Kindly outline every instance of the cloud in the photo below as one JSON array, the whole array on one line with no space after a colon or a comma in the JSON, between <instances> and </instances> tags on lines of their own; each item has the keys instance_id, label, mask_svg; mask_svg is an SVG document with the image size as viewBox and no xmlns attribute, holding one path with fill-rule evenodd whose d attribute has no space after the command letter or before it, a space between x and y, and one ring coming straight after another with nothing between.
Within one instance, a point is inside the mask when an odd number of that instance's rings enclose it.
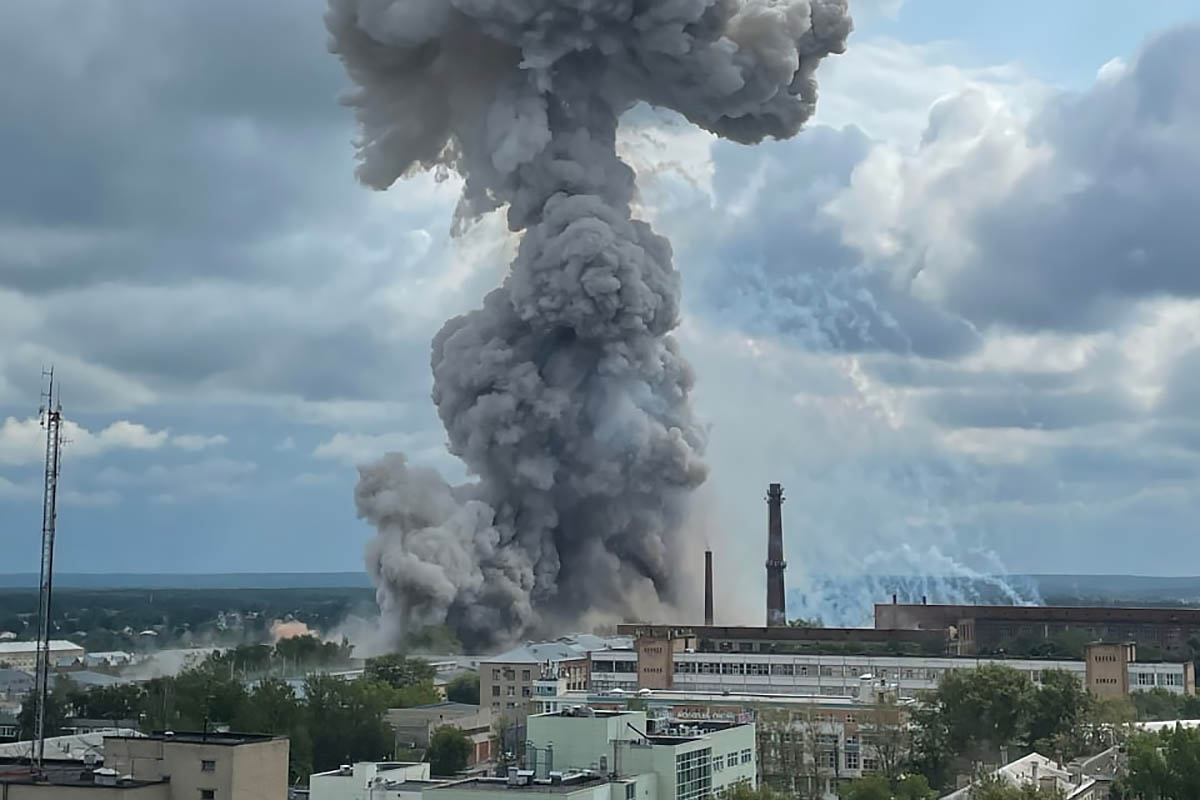
<instances>
[{"instance_id":1,"label":"cloud","mask_svg":"<svg viewBox=\"0 0 1200 800\"><path fill-rule=\"evenodd\" d=\"M1200 178L1200 118L1193 75L1200 65L1200 26L1183 26L1150 39L1125 71L1110 70L1087 92L1053 94L1028 118L998 93L973 90L946 98L935 105L919 147L912 152L884 143L857 169L851 187L829 208L843 223L844 239L880 270L912 276L912 292L978 325L1010 326L1028 330L1100 330L1119 323L1138 301L1165 296L1185 298L1200 296L1200 274L1192 263L1200 242L1200 230L1188 220Z\"/></svg>"},{"instance_id":2,"label":"cloud","mask_svg":"<svg viewBox=\"0 0 1200 800\"><path fill-rule=\"evenodd\" d=\"M228 443L228 438L221 434L209 436L186 434L171 437L171 445L190 452L198 452L206 449L219 447Z\"/></svg>"},{"instance_id":3,"label":"cloud","mask_svg":"<svg viewBox=\"0 0 1200 800\"><path fill-rule=\"evenodd\" d=\"M66 444L64 458L92 458L111 450L155 450L162 447L168 440L168 431L153 431L143 425L125 421L117 421L94 433L69 420L64 420L62 430ZM17 419L9 416L0 427L0 464L15 465L32 464L44 460L46 435L38 418Z\"/></svg>"}]
</instances>

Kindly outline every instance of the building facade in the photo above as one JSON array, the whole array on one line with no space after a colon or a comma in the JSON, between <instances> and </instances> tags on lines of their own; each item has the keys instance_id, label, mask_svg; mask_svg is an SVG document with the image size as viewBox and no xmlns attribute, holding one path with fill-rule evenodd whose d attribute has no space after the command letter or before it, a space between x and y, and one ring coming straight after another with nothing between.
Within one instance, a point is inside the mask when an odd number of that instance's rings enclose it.
<instances>
[{"instance_id":1,"label":"building facade","mask_svg":"<svg viewBox=\"0 0 1200 800\"><path fill-rule=\"evenodd\" d=\"M1048 639L1070 631L1085 635L1090 639L1152 646L1173 653L1185 653L1190 639L1200 636L1200 609L1169 608L1035 606L932 605L892 603L875 605L875 629L882 631L917 630L947 632L951 637L954 651L965 656L993 650L1017 638Z\"/></svg>"},{"instance_id":2,"label":"building facade","mask_svg":"<svg viewBox=\"0 0 1200 800\"><path fill-rule=\"evenodd\" d=\"M490 708L453 702L444 702L408 708L389 709L384 719L394 730L397 749L421 750L427 748L431 737L438 728L445 726L453 727L463 731L473 746L468 761L468 766L486 762L492 759L492 732L493 716Z\"/></svg>"},{"instance_id":3,"label":"building facade","mask_svg":"<svg viewBox=\"0 0 1200 800\"><path fill-rule=\"evenodd\" d=\"M571 800L706 800L737 784L756 785L755 730L753 724L695 723L690 725L654 726L643 712L623 710L607 711L570 709L555 713L535 714L528 717L529 755L524 769L513 768L508 779L474 779L445 785L425 793L423 800L515 800L514 795L560 795Z\"/></svg>"},{"instance_id":4,"label":"building facade","mask_svg":"<svg viewBox=\"0 0 1200 800\"><path fill-rule=\"evenodd\" d=\"M480 706L490 708L493 718L508 723L521 723L536 706L534 687L536 681L546 679L562 679L574 690L585 690L589 689L592 670L590 662L591 653L631 647L631 639L620 637L602 637L586 634L574 634L552 642L530 643L493 657L479 659Z\"/></svg>"},{"instance_id":5,"label":"building facade","mask_svg":"<svg viewBox=\"0 0 1200 800\"><path fill-rule=\"evenodd\" d=\"M792 693L815 696L845 697L857 694L861 676L868 675L894 686L901 699L915 698L919 692L935 689L946 671L994 664L1009 666L1026 674L1035 683L1040 684L1042 673L1051 670L1067 671L1086 683L1089 675L1087 660L1022 659L995 657L933 657L890 655L768 654L753 652L697 652L688 647L666 646L659 636L639 637L630 650L612 650L591 655L591 688L594 692L615 689L633 692L643 688L667 688L690 692ZM1126 661L1128 691L1139 691L1160 688L1175 694L1195 693L1195 681L1191 663ZM678 641L693 641L682 633Z\"/></svg>"},{"instance_id":6,"label":"building facade","mask_svg":"<svg viewBox=\"0 0 1200 800\"><path fill-rule=\"evenodd\" d=\"M334 770L310 775L308 800L420 800L422 792L441 784L430 780L430 768L428 763L387 762L361 762L351 765L346 765Z\"/></svg>"},{"instance_id":7,"label":"building facade","mask_svg":"<svg viewBox=\"0 0 1200 800\"><path fill-rule=\"evenodd\" d=\"M898 766L907 755L904 731L911 703L898 703L891 693L869 681L860 690L860 699L804 696L792 694L710 694L673 691L642 691L632 696L618 690L605 693L572 693L542 698L542 706L548 713L573 708L590 708L596 711L615 711L634 705L643 708L649 723L655 727L718 723L755 725L759 780L787 792L835 796L839 783Z\"/></svg>"},{"instance_id":8,"label":"building facade","mask_svg":"<svg viewBox=\"0 0 1200 800\"><path fill-rule=\"evenodd\" d=\"M36 669L37 659L37 642L21 641L0 641L0 666L7 665L8 668L32 673ZM70 664L83 659L85 655L85 649L69 641L61 640L52 640L49 644L51 665Z\"/></svg>"},{"instance_id":9,"label":"building facade","mask_svg":"<svg viewBox=\"0 0 1200 800\"><path fill-rule=\"evenodd\" d=\"M289 743L288 738L253 734L219 733L168 733L145 737L107 737L104 741L104 764L120 773L142 781L169 780L172 800L278 800L287 795Z\"/></svg>"}]
</instances>

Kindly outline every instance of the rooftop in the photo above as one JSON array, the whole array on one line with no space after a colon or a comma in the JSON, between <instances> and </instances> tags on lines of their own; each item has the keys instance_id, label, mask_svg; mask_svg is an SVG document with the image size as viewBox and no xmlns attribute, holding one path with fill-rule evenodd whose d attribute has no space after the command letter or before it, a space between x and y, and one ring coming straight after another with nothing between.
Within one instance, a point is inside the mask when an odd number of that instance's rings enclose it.
<instances>
[{"instance_id":1,"label":"rooftop","mask_svg":"<svg viewBox=\"0 0 1200 800\"><path fill-rule=\"evenodd\" d=\"M48 737L45 741L45 758L50 760L75 762L82 763L89 755L99 761L103 759L104 750L103 745L105 737L132 738L141 738L142 734L133 729L125 728L113 728L109 730L64 736ZM0 759L16 759L29 758L33 752L34 742L29 740L0 744Z\"/></svg>"},{"instance_id":2,"label":"rooftop","mask_svg":"<svg viewBox=\"0 0 1200 800\"><path fill-rule=\"evenodd\" d=\"M498 655L480 658L481 663L507 663L538 664L550 661L557 661L584 658L590 653L608 650L629 650L632 646L632 641L626 636L604 637L589 634L575 634L547 642L529 642Z\"/></svg>"},{"instance_id":3,"label":"rooftop","mask_svg":"<svg viewBox=\"0 0 1200 800\"><path fill-rule=\"evenodd\" d=\"M430 790L435 792L446 789L462 790L497 791L508 791L516 793L561 794L571 793L584 789L590 789L609 782L607 778L593 775L580 775L578 776L569 776L560 783L538 780L531 784L511 785L506 778L476 778L444 784Z\"/></svg>"},{"instance_id":4,"label":"rooftop","mask_svg":"<svg viewBox=\"0 0 1200 800\"><path fill-rule=\"evenodd\" d=\"M35 652L37 647L37 643L32 641L4 641L0 643L0 655L6 654ZM65 640L51 640L49 644L51 652L73 650L80 651L84 650L81 646Z\"/></svg>"},{"instance_id":5,"label":"rooftop","mask_svg":"<svg viewBox=\"0 0 1200 800\"><path fill-rule=\"evenodd\" d=\"M191 731L156 731L149 736L139 735L109 735L105 738L123 739L146 738L162 741L167 741L194 744L202 744L224 746L235 746L265 742L285 737L268 734L232 732L211 732L206 733Z\"/></svg>"}]
</instances>

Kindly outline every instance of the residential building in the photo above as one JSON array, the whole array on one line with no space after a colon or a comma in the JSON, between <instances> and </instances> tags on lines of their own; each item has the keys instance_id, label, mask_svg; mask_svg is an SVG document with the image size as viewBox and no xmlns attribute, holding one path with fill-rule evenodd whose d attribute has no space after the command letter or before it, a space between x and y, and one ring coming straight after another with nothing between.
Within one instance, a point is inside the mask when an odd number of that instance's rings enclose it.
<instances>
[{"instance_id":1,"label":"residential building","mask_svg":"<svg viewBox=\"0 0 1200 800\"><path fill-rule=\"evenodd\" d=\"M699 723L687 726L653 727L642 711L569 710L528 716L529 755L524 770L512 769L508 778L480 778L448 784L425 793L423 800L515 800L514 795L555 795L574 800L703 800L739 783L756 785L755 733L753 724Z\"/></svg>"},{"instance_id":2,"label":"residential building","mask_svg":"<svg viewBox=\"0 0 1200 800\"><path fill-rule=\"evenodd\" d=\"M718 694L640 690L635 696L618 690L591 694L575 692L541 699L543 709L548 712L574 708L617 711L633 705L644 710L651 725L656 727L702 723L755 723L756 731L759 780L789 793L834 795L839 781L861 777L902 761L907 752L903 733L911 702L897 702L889 691L866 678L857 698L773 694L727 693Z\"/></svg>"},{"instance_id":3,"label":"residential building","mask_svg":"<svg viewBox=\"0 0 1200 800\"><path fill-rule=\"evenodd\" d=\"M171 800L279 800L287 795L289 743L288 738L259 734L225 733L165 732L148 736L109 736L104 739L104 765L134 779L148 781L169 780Z\"/></svg>"},{"instance_id":4,"label":"residential building","mask_svg":"<svg viewBox=\"0 0 1200 800\"><path fill-rule=\"evenodd\" d=\"M623 637L601 637L588 634L574 634L552 642L530 643L501 654L480 660L479 664L481 705L490 708L494 718L521 723L534 707L534 682L544 678L563 678L572 690L585 690L589 687L591 675L590 657L592 653L631 646L631 640Z\"/></svg>"},{"instance_id":5,"label":"residential building","mask_svg":"<svg viewBox=\"0 0 1200 800\"><path fill-rule=\"evenodd\" d=\"M0 665L13 669L31 672L36 669L37 659L37 643L30 641L0 641ZM50 656L53 664L65 663L69 664L84 659L85 649L69 641L61 640L51 640L49 644Z\"/></svg>"},{"instance_id":6,"label":"residential building","mask_svg":"<svg viewBox=\"0 0 1200 800\"><path fill-rule=\"evenodd\" d=\"M47 760L75 765L76 770L89 763L93 764L103 762L105 754L105 740L106 736L137 737L143 736L136 729L111 727L100 731L50 737L45 739L44 755ZM29 759L34 749L34 741L25 740L0 744L0 762L17 762Z\"/></svg>"},{"instance_id":7,"label":"residential building","mask_svg":"<svg viewBox=\"0 0 1200 800\"><path fill-rule=\"evenodd\" d=\"M344 765L336 770L313 774L309 781L308 800L420 800L422 792L442 784L430 779L429 763L400 762L360 762L352 765Z\"/></svg>"},{"instance_id":8,"label":"residential building","mask_svg":"<svg viewBox=\"0 0 1200 800\"><path fill-rule=\"evenodd\" d=\"M1035 752L990 772L993 777L1013 787L1034 786L1050 794L1056 793L1064 800L1103 800L1108 797L1109 782L1082 774ZM973 783L967 775L959 779L960 787L951 793L942 796L941 800L971 800Z\"/></svg>"},{"instance_id":9,"label":"residential building","mask_svg":"<svg viewBox=\"0 0 1200 800\"><path fill-rule=\"evenodd\" d=\"M493 716L489 707L451 702L443 702L409 708L389 709L384 718L394 731L397 749L423 750L429 746L430 738L439 727L448 726L462 730L472 744L472 751L467 765L489 762L493 757L491 750Z\"/></svg>"}]
</instances>

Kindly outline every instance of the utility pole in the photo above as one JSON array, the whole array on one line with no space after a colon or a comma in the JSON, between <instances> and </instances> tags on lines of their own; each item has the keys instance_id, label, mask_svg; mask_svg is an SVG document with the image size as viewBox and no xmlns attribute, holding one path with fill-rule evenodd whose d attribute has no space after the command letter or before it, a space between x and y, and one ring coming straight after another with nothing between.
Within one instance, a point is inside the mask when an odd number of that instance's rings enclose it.
<instances>
[{"instance_id":1,"label":"utility pole","mask_svg":"<svg viewBox=\"0 0 1200 800\"><path fill-rule=\"evenodd\" d=\"M39 411L42 426L46 431L46 436L41 561L40 568L38 634L35 685L36 712L34 721L35 767L38 774L44 774L45 724L45 710L50 692L51 622L51 607L57 488L61 463L61 452L63 444L61 406L56 400L53 368L42 371L47 388L43 395L44 402Z\"/></svg>"}]
</instances>

